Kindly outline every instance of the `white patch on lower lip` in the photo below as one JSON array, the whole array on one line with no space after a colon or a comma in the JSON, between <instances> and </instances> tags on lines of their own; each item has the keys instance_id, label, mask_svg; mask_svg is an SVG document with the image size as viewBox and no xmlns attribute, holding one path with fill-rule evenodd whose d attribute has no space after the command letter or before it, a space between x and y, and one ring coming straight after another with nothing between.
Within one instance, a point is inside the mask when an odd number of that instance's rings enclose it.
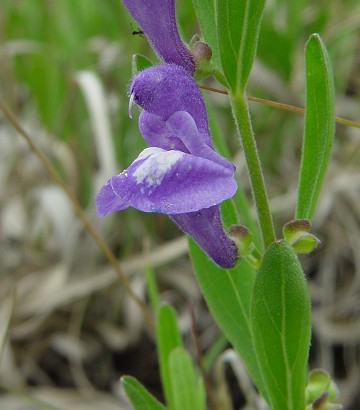
<instances>
[{"instance_id":1,"label":"white patch on lower lip","mask_svg":"<svg viewBox=\"0 0 360 410\"><path fill-rule=\"evenodd\" d=\"M184 154L183 152L179 151L172 150L168 151L155 147L144 150L138 158L138 160L147 157L147 158L136 170L133 174L137 184L141 184L145 181L148 186L154 186L159 185L165 176L175 164Z\"/></svg>"}]
</instances>

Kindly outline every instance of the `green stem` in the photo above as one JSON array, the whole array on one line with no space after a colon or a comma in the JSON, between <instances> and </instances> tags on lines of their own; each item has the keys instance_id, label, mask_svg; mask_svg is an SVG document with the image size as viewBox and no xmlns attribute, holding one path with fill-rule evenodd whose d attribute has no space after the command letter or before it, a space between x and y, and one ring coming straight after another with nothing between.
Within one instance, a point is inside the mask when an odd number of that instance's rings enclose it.
<instances>
[{"instance_id":1,"label":"green stem","mask_svg":"<svg viewBox=\"0 0 360 410\"><path fill-rule=\"evenodd\" d=\"M272 219L270 212L261 165L254 136L246 97L241 94L234 95L230 93L231 104L235 120L241 139L243 148L245 155L252 188L252 192L257 210L259 222L265 247L267 247L276 240Z\"/></svg>"}]
</instances>

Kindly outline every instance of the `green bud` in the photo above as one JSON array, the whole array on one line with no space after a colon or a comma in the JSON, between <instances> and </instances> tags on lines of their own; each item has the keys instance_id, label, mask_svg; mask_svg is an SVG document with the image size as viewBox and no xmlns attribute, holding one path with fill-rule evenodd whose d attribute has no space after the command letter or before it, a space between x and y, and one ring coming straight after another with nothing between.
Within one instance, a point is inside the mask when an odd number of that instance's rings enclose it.
<instances>
[{"instance_id":1,"label":"green bud","mask_svg":"<svg viewBox=\"0 0 360 410\"><path fill-rule=\"evenodd\" d=\"M229 229L229 237L234 240L238 248L240 257L249 256L247 255L251 254L254 248L253 238L252 234L248 228L242 225L231 225Z\"/></svg>"},{"instance_id":2,"label":"green bud","mask_svg":"<svg viewBox=\"0 0 360 410\"><path fill-rule=\"evenodd\" d=\"M194 34L189 43L190 48L192 48L193 44L198 41L201 41L201 39L199 35L200 34Z\"/></svg>"},{"instance_id":3,"label":"green bud","mask_svg":"<svg viewBox=\"0 0 360 410\"><path fill-rule=\"evenodd\" d=\"M288 222L283 228L283 233L285 241L298 253L309 253L317 247L320 241L315 235L309 233L311 228L311 224L309 220L303 219L299 219Z\"/></svg>"},{"instance_id":4,"label":"green bud","mask_svg":"<svg viewBox=\"0 0 360 410\"><path fill-rule=\"evenodd\" d=\"M195 63L197 67L202 67L209 64L212 56L212 50L208 44L204 42L200 41L195 41L191 48L191 52L193 56Z\"/></svg>"},{"instance_id":5,"label":"green bud","mask_svg":"<svg viewBox=\"0 0 360 410\"><path fill-rule=\"evenodd\" d=\"M199 35L195 34L192 38L189 44L191 53L196 67L195 71L194 78L197 81L210 76L213 75L216 70L215 66L211 60L212 56L212 50L210 46L206 43L200 40Z\"/></svg>"},{"instance_id":6,"label":"green bud","mask_svg":"<svg viewBox=\"0 0 360 410\"><path fill-rule=\"evenodd\" d=\"M253 241L253 236L249 229L242 225L232 225L229 229L229 236L235 243L238 249L240 259L241 258L245 258L251 266L252 265L256 269L260 268L261 260L261 255L256 248Z\"/></svg>"},{"instance_id":7,"label":"green bud","mask_svg":"<svg viewBox=\"0 0 360 410\"><path fill-rule=\"evenodd\" d=\"M306 402L308 405L306 409L327 410L337 410L343 407L337 403L330 403L335 400L338 395L338 389L335 383L331 379L328 373L321 369L315 369L309 373L308 379L308 383L306 387L305 393L306 397Z\"/></svg>"}]
</instances>

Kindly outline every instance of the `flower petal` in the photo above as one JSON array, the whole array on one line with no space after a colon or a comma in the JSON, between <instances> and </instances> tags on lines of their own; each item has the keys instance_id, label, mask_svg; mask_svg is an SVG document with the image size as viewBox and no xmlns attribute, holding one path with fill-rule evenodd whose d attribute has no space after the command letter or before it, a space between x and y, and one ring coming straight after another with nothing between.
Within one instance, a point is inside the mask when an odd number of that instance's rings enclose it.
<instances>
[{"instance_id":1,"label":"flower petal","mask_svg":"<svg viewBox=\"0 0 360 410\"><path fill-rule=\"evenodd\" d=\"M233 172L235 171L234 165L215 151L206 143L206 139L198 131L195 121L188 112L184 111L176 112L170 116L168 120L164 121L155 115L143 111L140 115L139 120L139 128L144 138L150 146L157 146L166 150L174 149L189 153L200 157L208 159L221 165L227 167Z\"/></svg>"},{"instance_id":2,"label":"flower petal","mask_svg":"<svg viewBox=\"0 0 360 410\"><path fill-rule=\"evenodd\" d=\"M185 111L189 113L194 120L197 128L207 144L212 147L205 105L200 91L197 85L190 75L182 68L173 64L163 64L158 66L154 66L144 70L137 74L132 81L130 88L130 93L133 97L133 101L149 113L157 116L162 120L166 121L171 115L178 111Z\"/></svg>"},{"instance_id":3,"label":"flower petal","mask_svg":"<svg viewBox=\"0 0 360 410\"><path fill-rule=\"evenodd\" d=\"M179 226L179 228L192 237L198 244L210 257L215 263L224 268L232 268L237 261L238 257L237 249L235 244L226 234L223 228L220 216L219 206L215 206L210 208L201 210L196 212L175 215L171 215L171 219Z\"/></svg>"},{"instance_id":4,"label":"flower petal","mask_svg":"<svg viewBox=\"0 0 360 410\"><path fill-rule=\"evenodd\" d=\"M112 187L112 178L110 178L101 188L97 194L95 198L95 204L98 215L103 216L116 211L126 209L129 205L128 201L125 198L117 196Z\"/></svg>"},{"instance_id":5,"label":"flower petal","mask_svg":"<svg viewBox=\"0 0 360 410\"><path fill-rule=\"evenodd\" d=\"M113 180L116 179L118 184L122 182L125 187L128 182L129 174L130 171L126 169L121 174L112 177L102 186L100 190L97 194L95 198L95 204L97 212L101 217L109 213L125 209L130 206L130 199L132 194L131 190L126 191L125 189L121 196L116 193L113 188ZM151 154L148 149L144 149L137 158L129 168L133 167L136 168L144 162Z\"/></svg>"},{"instance_id":6,"label":"flower petal","mask_svg":"<svg viewBox=\"0 0 360 410\"><path fill-rule=\"evenodd\" d=\"M183 142L189 152L193 155L208 159L230 169L233 173L235 170L235 166L219 154L211 147L205 143L204 138L199 133L195 122L192 116L187 111L178 111L173 114L166 122L169 133L173 133L177 138Z\"/></svg>"},{"instance_id":7,"label":"flower petal","mask_svg":"<svg viewBox=\"0 0 360 410\"><path fill-rule=\"evenodd\" d=\"M189 152L181 140L172 132L168 128L166 122L156 115L147 113L146 111L142 111L139 117L139 128L143 137L150 146L157 147L161 148L165 150L176 150L184 152Z\"/></svg>"},{"instance_id":8,"label":"flower petal","mask_svg":"<svg viewBox=\"0 0 360 410\"><path fill-rule=\"evenodd\" d=\"M195 70L195 64L190 51L186 48L179 35L176 23L175 10L175 0L122 0L125 6L140 26L148 38L152 46L165 63L173 63L183 67L192 75Z\"/></svg>"},{"instance_id":9,"label":"flower petal","mask_svg":"<svg viewBox=\"0 0 360 410\"><path fill-rule=\"evenodd\" d=\"M168 214L174 214L192 212L213 206L234 195L237 185L232 172L227 168L208 160L175 150L166 151L159 148L153 147L145 149L129 168L118 175L111 178L100 191L96 199L98 212L102 215L131 206L145 212L156 212ZM109 193L111 187L114 195Z\"/></svg>"}]
</instances>

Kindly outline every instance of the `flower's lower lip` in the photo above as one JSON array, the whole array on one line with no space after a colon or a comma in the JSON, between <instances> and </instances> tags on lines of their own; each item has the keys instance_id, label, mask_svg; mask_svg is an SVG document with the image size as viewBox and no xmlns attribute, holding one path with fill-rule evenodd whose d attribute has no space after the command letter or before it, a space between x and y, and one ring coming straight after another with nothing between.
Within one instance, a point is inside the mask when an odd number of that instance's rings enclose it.
<instances>
[{"instance_id":1,"label":"flower's lower lip","mask_svg":"<svg viewBox=\"0 0 360 410\"><path fill-rule=\"evenodd\" d=\"M132 108L135 104L134 100L135 98L135 94L133 93L131 93L129 103L128 110L128 114L131 119L132 119Z\"/></svg>"}]
</instances>

